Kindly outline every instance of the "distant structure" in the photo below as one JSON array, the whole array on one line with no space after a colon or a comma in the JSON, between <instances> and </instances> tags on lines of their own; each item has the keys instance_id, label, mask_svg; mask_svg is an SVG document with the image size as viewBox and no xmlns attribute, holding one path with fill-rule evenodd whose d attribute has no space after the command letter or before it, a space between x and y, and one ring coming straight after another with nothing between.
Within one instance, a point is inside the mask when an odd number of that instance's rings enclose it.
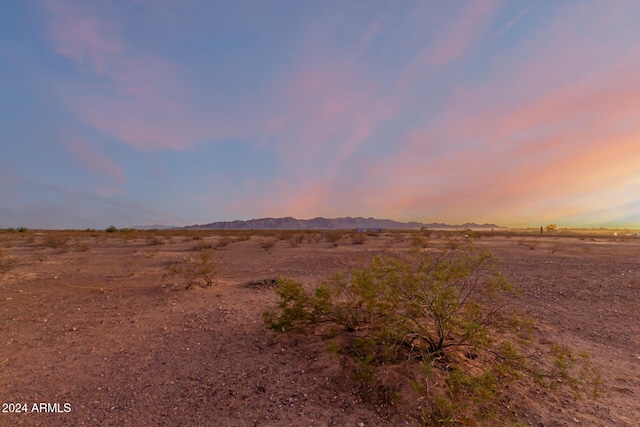
<instances>
[{"instance_id":1,"label":"distant structure","mask_svg":"<svg viewBox=\"0 0 640 427\"><path fill-rule=\"evenodd\" d=\"M362 233L371 232L380 233L382 232L382 228L354 228L353 230L352 228L352 232L358 233Z\"/></svg>"}]
</instances>

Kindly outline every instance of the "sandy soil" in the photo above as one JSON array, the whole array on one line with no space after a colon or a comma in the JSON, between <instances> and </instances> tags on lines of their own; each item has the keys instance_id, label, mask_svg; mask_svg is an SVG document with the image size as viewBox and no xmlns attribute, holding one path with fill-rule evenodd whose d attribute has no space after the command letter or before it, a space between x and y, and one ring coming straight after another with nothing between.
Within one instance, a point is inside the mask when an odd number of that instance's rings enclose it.
<instances>
[{"instance_id":1,"label":"sandy soil","mask_svg":"<svg viewBox=\"0 0 640 427\"><path fill-rule=\"evenodd\" d=\"M369 238L361 245L342 243L336 248L325 241L305 241L295 248L286 240L277 241L273 249L263 250L260 236L215 249L220 268L213 288L199 284L186 291L180 277L165 276L167 265L198 256L194 246L220 241L213 233L195 241L192 235L156 239L121 236L117 233L78 233L56 240L47 233L0 234L0 248L5 258L15 261L14 268L0 276L0 401L7 410L10 404L27 404L27 413L0 413L0 425L48 426L143 425L278 426L353 426L418 425L401 404L389 408L363 398L357 386L329 355L318 338L273 333L266 329L260 314L277 300L269 286L249 286L247 282L284 275L315 286L335 272L359 265L380 252L408 250L409 243L391 235ZM537 389L513 391L512 408L525 426L638 426L640 417L640 240L533 237L492 237L479 240L476 245L494 250L508 279L525 290L525 296L512 302L538 320L539 339L587 351L603 372L607 391L601 399L575 401L565 394L553 395ZM36 412L42 402L57 412Z\"/></svg>"}]
</instances>

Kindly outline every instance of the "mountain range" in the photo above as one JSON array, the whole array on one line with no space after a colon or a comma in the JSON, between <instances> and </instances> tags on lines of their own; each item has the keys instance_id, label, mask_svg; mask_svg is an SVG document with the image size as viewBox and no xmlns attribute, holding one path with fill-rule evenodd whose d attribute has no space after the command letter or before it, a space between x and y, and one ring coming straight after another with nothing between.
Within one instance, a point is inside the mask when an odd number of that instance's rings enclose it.
<instances>
[{"instance_id":1,"label":"mountain range","mask_svg":"<svg viewBox=\"0 0 640 427\"><path fill-rule=\"evenodd\" d=\"M494 224L484 224L468 223L456 225L451 225L439 223L400 222L387 219L383 219L356 217L347 217L330 219L319 217L307 220L290 217L283 218L262 218L258 219L214 222L206 224L200 224L183 227L185 229L236 230L251 230L255 229L278 230L313 230L369 228L396 229L418 229L422 228L433 229L481 229L504 228Z\"/></svg>"}]
</instances>

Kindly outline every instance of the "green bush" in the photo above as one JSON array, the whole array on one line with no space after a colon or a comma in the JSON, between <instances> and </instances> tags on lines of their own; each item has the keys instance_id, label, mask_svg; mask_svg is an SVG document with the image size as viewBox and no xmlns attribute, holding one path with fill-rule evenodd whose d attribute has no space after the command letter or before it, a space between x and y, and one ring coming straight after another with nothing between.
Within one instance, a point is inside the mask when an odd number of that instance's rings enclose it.
<instances>
[{"instance_id":1,"label":"green bush","mask_svg":"<svg viewBox=\"0 0 640 427\"><path fill-rule=\"evenodd\" d=\"M502 416L511 416L495 397L509 381L525 378L550 388L559 384L568 386L577 393L593 393L601 384L598 370L590 364L586 355L578 357L562 347L553 348L550 358L535 357L547 363L533 363L526 353L533 346L527 320L507 308L505 300L516 292L501 274L491 253L474 249L464 234L455 235L439 250L414 250L405 256L378 256L367 267L336 275L328 283L309 291L303 284L292 280L280 280L276 292L279 298L278 307L264 312L264 319L276 331L313 331L321 336L328 330L331 354L352 359L352 377L374 392L382 387L386 396L399 396L399 390L391 392L381 384L380 376L394 367L405 376L423 403L421 417L425 424L457 425L455 420L495 420Z\"/></svg>"},{"instance_id":2,"label":"green bush","mask_svg":"<svg viewBox=\"0 0 640 427\"><path fill-rule=\"evenodd\" d=\"M117 231L118 231L117 227L113 226L115 225L111 225L104 230L109 233L113 233Z\"/></svg>"},{"instance_id":3,"label":"green bush","mask_svg":"<svg viewBox=\"0 0 640 427\"><path fill-rule=\"evenodd\" d=\"M312 305L313 297L307 293L302 283L287 279L278 279L278 285L275 291L280 299L278 306L279 312L271 311L265 311L263 314L272 329L285 331L286 329L298 327L316 319L311 313L314 311Z\"/></svg>"},{"instance_id":4,"label":"green bush","mask_svg":"<svg viewBox=\"0 0 640 427\"><path fill-rule=\"evenodd\" d=\"M511 290L511 286L495 268L495 261L489 252L474 252L462 241L457 241L438 253L414 252L408 257L376 257L367 268L353 271L349 278L345 274L336 276L327 284L316 289L314 293L303 293L301 284L295 293L288 294L293 288L278 290L281 297L287 296L286 301L295 302L298 323L316 321L331 322L342 326L348 331L357 331L369 337L380 337L396 346L403 346L419 352L423 359L441 354L449 347L487 345L489 341L487 327L499 321L502 297ZM287 323L292 320L290 315L278 320L277 324Z\"/></svg>"}]
</instances>

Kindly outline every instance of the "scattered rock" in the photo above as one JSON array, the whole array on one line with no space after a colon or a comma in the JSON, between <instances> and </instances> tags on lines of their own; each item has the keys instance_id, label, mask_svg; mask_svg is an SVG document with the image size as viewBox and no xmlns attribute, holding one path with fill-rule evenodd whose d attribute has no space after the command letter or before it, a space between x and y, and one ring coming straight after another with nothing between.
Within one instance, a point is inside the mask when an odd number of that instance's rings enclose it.
<instances>
[{"instance_id":1,"label":"scattered rock","mask_svg":"<svg viewBox=\"0 0 640 427\"><path fill-rule=\"evenodd\" d=\"M249 288L258 289L269 289L273 288L279 284L279 278L265 278L263 279L253 280L246 283L245 287Z\"/></svg>"}]
</instances>

